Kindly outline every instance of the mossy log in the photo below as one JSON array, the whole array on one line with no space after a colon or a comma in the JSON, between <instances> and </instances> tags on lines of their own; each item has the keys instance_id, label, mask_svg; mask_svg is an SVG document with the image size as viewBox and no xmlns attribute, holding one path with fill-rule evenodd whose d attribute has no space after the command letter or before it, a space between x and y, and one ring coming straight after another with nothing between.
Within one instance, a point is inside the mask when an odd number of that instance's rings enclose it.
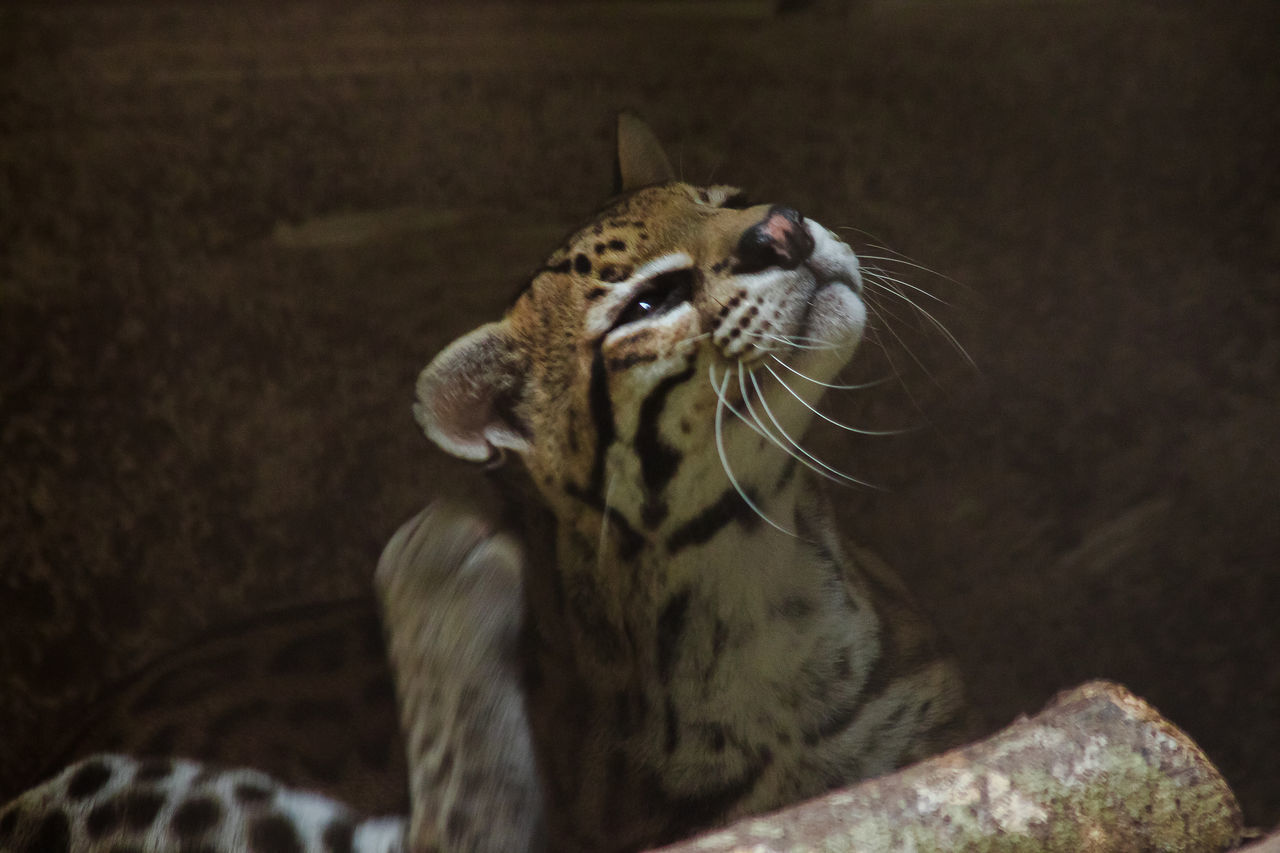
<instances>
[{"instance_id":1,"label":"mossy log","mask_svg":"<svg viewBox=\"0 0 1280 853\"><path fill-rule=\"evenodd\" d=\"M1255 841L1238 849L1238 853L1280 853L1280 828L1278 828L1266 837Z\"/></svg>"},{"instance_id":2,"label":"mossy log","mask_svg":"<svg viewBox=\"0 0 1280 853\"><path fill-rule=\"evenodd\" d=\"M1195 743L1141 699L1114 683L1092 682L1063 693L1035 717L1020 719L995 735L889 775L762 817L748 818L716 832L663 849L665 853L774 853L808 851L955 851L1017 853L1089 853L1149 851L1224 851L1237 844L1243 824L1239 805L1224 779Z\"/></svg>"}]
</instances>

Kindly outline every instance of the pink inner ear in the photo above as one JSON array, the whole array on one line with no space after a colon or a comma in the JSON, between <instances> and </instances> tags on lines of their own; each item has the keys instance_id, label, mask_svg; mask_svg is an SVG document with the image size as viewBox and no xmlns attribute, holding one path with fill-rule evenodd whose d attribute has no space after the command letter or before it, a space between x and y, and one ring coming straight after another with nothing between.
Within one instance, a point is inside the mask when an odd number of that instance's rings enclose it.
<instances>
[{"instance_id":1,"label":"pink inner ear","mask_svg":"<svg viewBox=\"0 0 1280 853\"><path fill-rule=\"evenodd\" d=\"M528 446L517 425L510 423L509 403L520 384L521 377L511 355L509 342L500 323L490 323L457 340L437 356L422 372L417 383L418 402L414 408L416 418L428 436L448 453L470 461L486 462L501 449L523 450Z\"/></svg>"}]
</instances>

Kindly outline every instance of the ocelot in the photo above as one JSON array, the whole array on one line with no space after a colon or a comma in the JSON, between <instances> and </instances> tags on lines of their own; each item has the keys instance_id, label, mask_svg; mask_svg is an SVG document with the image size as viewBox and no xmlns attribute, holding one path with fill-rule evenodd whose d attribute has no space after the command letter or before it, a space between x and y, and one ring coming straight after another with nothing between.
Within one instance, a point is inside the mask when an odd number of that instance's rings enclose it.
<instances>
[{"instance_id":1,"label":"ocelot","mask_svg":"<svg viewBox=\"0 0 1280 853\"><path fill-rule=\"evenodd\" d=\"M446 452L484 467L503 499L496 510L439 499L398 531L385 550L375 578L404 739L411 808L408 818L367 818L327 797L284 786L256 770L219 769L172 755L86 757L0 811L0 846L7 850L481 850L630 851L652 846L896 768L956 743L967 717L957 673L899 580L876 558L839 538L815 458L800 444L822 394L853 356L867 323L862 274L856 254L830 231L785 205L751 203L738 188L681 183L646 125L627 115L619 121L619 194L553 252L502 316L447 346L420 375L415 414L426 435ZM360 612L333 620L330 633L370 631ZM333 710L335 729L366 730ZM363 690L378 692L362 667Z\"/></svg>"}]
</instances>

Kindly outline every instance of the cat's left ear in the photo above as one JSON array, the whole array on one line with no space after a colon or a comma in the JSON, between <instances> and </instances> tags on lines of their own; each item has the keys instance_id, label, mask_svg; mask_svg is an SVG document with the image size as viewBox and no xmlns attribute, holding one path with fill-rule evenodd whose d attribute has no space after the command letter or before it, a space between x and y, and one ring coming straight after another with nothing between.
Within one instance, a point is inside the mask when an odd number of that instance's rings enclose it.
<instances>
[{"instance_id":1,"label":"cat's left ear","mask_svg":"<svg viewBox=\"0 0 1280 853\"><path fill-rule=\"evenodd\" d=\"M416 390L415 417L427 436L448 453L469 461L500 465L507 451L523 453L529 449L528 431L513 410L523 388L523 368L503 322L493 322L480 327L449 345L419 375Z\"/></svg>"},{"instance_id":2,"label":"cat's left ear","mask_svg":"<svg viewBox=\"0 0 1280 853\"><path fill-rule=\"evenodd\" d=\"M617 154L615 180L615 192L623 192L646 186L676 181L675 171L653 132L643 120L629 112L619 113L617 127Z\"/></svg>"}]
</instances>

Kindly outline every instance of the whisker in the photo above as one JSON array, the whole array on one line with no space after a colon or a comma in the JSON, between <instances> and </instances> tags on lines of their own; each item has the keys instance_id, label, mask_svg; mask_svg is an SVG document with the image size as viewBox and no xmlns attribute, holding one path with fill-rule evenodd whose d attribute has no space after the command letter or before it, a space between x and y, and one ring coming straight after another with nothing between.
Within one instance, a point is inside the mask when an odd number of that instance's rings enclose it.
<instances>
[{"instance_id":1,"label":"whisker","mask_svg":"<svg viewBox=\"0 0 1280 853\"><path fill-rule=\"evenodd\" d=\"M899 346L931 381L937 382L934 375L891 324L884 320L884 312L868 303L868 309L880 317L881 321L879 328L891 335L897 342ZM892 360L889 347L882 342L881 350L892 365ZM903 378L903 373L894 366L895 372L900 380ZM904 380L901 384L906 388L906 384Z\"/></svg>"},{"instance_id":2,"label":"whisker","mask_svg":"<svg viewBox=\"0 0 1280 853\"><path fill-rule=\"evenodd\" d=\"M976 363L955 335L935 316L930 312L897 288L891 285L890 282L899 282L895 279L882 279L877 282L881 285L880 289L884 292L897 297L916 310L934 326L944 337L948 342L970 365L976 367ZM869 275L864 278L871 281L875 280L875 275Z\"/></svg>"},{"instance_id":3,"label":"whisker","mask_svg":"<svg viewBox=\"0 0 1280 853\"><path fill-rule=\"evenodd\" d=\"M954 279L933 269L915 262L907 255L888 245L881 236L865 229L849 225L837 226L832 230L852 232L862 235L866 240L866 245L871 249L888 253L893 257L880 259L898 263L908 264L930 274L957 284L961 284ZM858 251L859 258L864 257L861 251Z\"/></svg>"},{"instance_id":4,"label":"whisker","mask_svg":"<svg viewBox=\"0 0 1280 853\"><path fill-rule=\"evenodd\" d=\"M796 537L796 533L780 525L763 512L749 496L739 483L729 464L723 441L723 411L728 404L725 394L729 380L729 373L727 368L723 383L716 384L714 365L709 365L709 377L718 399L714 428L717 451L724 471L737 493L757 515L773 527L786 535Z\"/></svg>"},{"instance_id":5,"label":"whisker","mask_svg":"<svg viewBox=\"0 0 1280 853\"><path fill-rule=\"evenodd\" d=\"M880 334L877 328L876 333L877 343L884 357L911 405L921 416L927 418L924 414L924 409L909 387L909 383L905 381L903 372L898 366L894 358L890 347L886 345L884 341L879 340ZM886 324L882 324L903 346L906 351L924 371L927 376L932 380L932 375L920 362L897 334Z\"/></svg>"},{"instance_id":6,"label":"whisker","mask_svg":"<svg viewBox=\"0 0 1280 853\"><path fill-rule=\"evenodd\" d=\"M864 254L862 252L857 253L859 260L880 261L890 263L894 263L913 268L937 277L961 287L965 287L962 283L951 277L926 266L913 261L903 256L896 257ZM891 252L895 251L885 246L873 246L875 248Z\"/></svg>"},{"instance_id":7,"label":"whisker","mask_svg":"<svg viewBox=\"0 0 1280 853\"><path fill-rule=\"evenodd\" d=\"M845 424L830 417L820 411L807 401L786 383L779 374L766 364L765 368L779 384L814 414L826 421L844 430L862 435L875 436L889 436L903 434L911 430L871 430L855 427Z\"/></svg>"},{"instance_id":8,"label":"whisker","mask_svg":"<svg viewBox=\"0 0 1280 853\"><path fill-rule=\"evenodd\" d=\"M868 275L883 282L891 282L902 287L916 292L943 305L950 305L950 303L926 289L891 274L887 271L875 266L864 266L862 270L864 274L864 279Z\"/></svg>"},{"instance_id":9,"label":"whisker","mask_svg":"<svg viewBox=\"0 0 1280 853\"><path fill-rule=\"evenodd\" d=\"M756 337L765 338L783 343L792 348L797 349L815 351L831 351L839 348L836 344L817 338L802 336L781 336L768 333L761 333Z\"/></svg>"},{"instance_id":10,"label":"whisker","mask_svg":"<svg viewBox=\"0 0 1280 853\"><path fill-rule=\"evenodd\" d=\"M864 383L850 384L835 384L814 379L788 364L776 355L770 355L773 360L796 375L812 384L829 389L842 390L859 390L877 386L890 380L887 377Z\"/></svg>"},{"instance_id":11,"label":"whisker","mask_svg":"<svg viewBox=\"0 0 1280 853\"><path fill-rule=\"evenodd\" d=\"M708 331L681 340L676 342L674 346L680 346L707 338L711 336L712 332Z\"/></svg>"},{"instance_id":12,"label":"whisker","mask_svg":"<svg viewBox=\"0 0 1280 853\"><path fill-rule=\"evenodd\" d=\"M805 449L789 435L771 411L754 371L750 371L750 375L752 384L764 410L778 432L789 444L790 448L783 445L775 439L775 443L797 461L816 473L842 485L858 485L870 488L879 488L867 482L854 477L828 464ZM743 386L743 394L752 415L763 426L751 407ZM740 364L739 371L739 380L741 385L743 380L743 372ZM795 454L797 450L804 458Z\"/></svg>"}]
</instances>

